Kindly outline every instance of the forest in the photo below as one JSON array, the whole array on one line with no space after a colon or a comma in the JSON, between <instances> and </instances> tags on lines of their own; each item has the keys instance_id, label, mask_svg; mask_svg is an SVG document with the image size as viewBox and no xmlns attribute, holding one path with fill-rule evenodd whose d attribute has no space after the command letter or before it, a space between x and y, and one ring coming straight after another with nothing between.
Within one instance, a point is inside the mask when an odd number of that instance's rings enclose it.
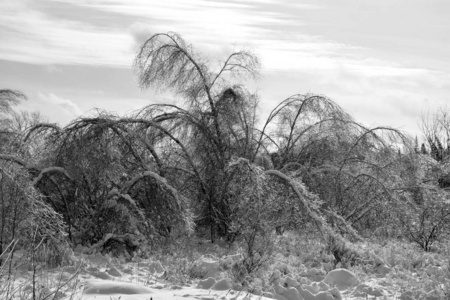
<instances>
[{"instance_id":1,"label":"forest","mask_svg":"<svg viewBox=\"0 0 450 300\"><path fill-rule=\"evenodd\" d=\"M421 119L422 136L416 137L387 126L369 128L356 120L335 102L323 95L309 94L288 95L274 107L266 119L260 119L259 95L247 89L243 82L259 79L260 62L254 54L244 50L210 61L176 33L154 34L142 44L135 58L133 68L141 88L170 94L174 100L171 104L151 104L127 115L118 115L102 110L77 118L64 127L48 122L39 114L16 110L16 104L31 100L19 90L0 89L0 294L3 299L16 299L13 275L17 261L28 264L33 275L28 296L32 299L59 299L56 292L41 296L35 276L47 268L73 265L74 250L87 255L95 253L131 262L137 259L154 259L170 256L175 263L184 252L187 268L172 273L173 280L202 280L206 278L198 259L204 253L240 253L240 258L223 270L234 284L250 293L269 297L271 290L261 283L262 278L272 271L282 252L285 257L294 257L308 267L322 268L327 273L338 268L360 272L365 264L374 267L363 274L379 274L380 264L389 270L381 274L400 272L394 265L400 265L411 274L421 265L425 268L430 257L448 257L450 214L450 110L440 110ZM411 282L400 299L448 299L450 291L448 262L441 262L442 272L419 279L424 285L416 288ZM406 250L413 256L408 262L396 263L392 253L403 256Z\"/></svg>"}]
</instances>

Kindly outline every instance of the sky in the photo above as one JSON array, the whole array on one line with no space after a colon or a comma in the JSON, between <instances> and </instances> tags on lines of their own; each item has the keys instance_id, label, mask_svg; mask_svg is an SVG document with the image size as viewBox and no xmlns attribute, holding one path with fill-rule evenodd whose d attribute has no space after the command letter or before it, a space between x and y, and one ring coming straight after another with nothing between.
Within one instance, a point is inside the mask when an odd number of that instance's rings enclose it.
<instances>
[{"instance_id":1,"label":"sky","mask_svg":"<svg viewBox=\"0 0 450 300\"><path fill-rule=\"evenodd\" d=\"M103 109L123 115L149 104L175 101L170 94L158 94L151 90L141 91L131 65L140 45L154 33L177 32L201 54L219 60L240 49L251 49L259 58L262 64L261 77L255 82L249 82L249 88L258 93L261 104L261 118L265 117L281 101L294 94L314 93L329 97L366 126L389 126L420 136L419 125L423 115L450 106L450 1L441 0L227 0L0 0L0 88L18 89L30 98L19 109L38 110L50 121L65 125L78 116L89 114L95 109Z\"/></svg>"}]
</instances>

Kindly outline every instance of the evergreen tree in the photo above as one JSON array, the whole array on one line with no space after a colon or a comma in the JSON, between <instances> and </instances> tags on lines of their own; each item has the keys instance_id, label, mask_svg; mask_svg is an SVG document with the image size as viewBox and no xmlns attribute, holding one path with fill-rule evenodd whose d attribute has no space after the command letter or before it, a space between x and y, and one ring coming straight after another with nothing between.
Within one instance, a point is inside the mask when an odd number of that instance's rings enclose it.
<instances>
[{"instance_id":1,"label":"evergreen tree","mask_svg":"<svg viewBox=\"0 0 450 300\"><path fill-rule=\"evenodd\" d=\"M430 138L428 138L428 142L430 147L430 153L431 157L435 159L435 160L439 160L438 157L438 149L435 142Z\"/></svg>"},{"instance_id":2,"label":"evergreen tree","mask_svg":"<svg viewBox=\"0 0 450 300\"><path fill-rule=\"evenodd\" d=\"M416 135L414 145L414 152L417 154L421 153L419 152L419 148L418 139Z\"/></svg>"},{"instance_id":3,"label":"evergreen tree","mask_svg":"<svg viewBox=\"0 0 450 300\"><path fill-rule=\"evenodd\" d=\"M437 136L435 136L435 141L437 153L436 151L436 160L441 161L443 160L444 156L444 149L442 145L442 144Z\"/></svg>"},{"instance_id":4,"label":"evergreen tree","mask_svg":"<svg viewBox=\"0 0 450 300\"><path fill-rule=\"evenodd\" d=\"M423 154L427 155L428 153L426 147L424 143L422 143L421 146L421 154Z\"/></svg>"}]
</instances>

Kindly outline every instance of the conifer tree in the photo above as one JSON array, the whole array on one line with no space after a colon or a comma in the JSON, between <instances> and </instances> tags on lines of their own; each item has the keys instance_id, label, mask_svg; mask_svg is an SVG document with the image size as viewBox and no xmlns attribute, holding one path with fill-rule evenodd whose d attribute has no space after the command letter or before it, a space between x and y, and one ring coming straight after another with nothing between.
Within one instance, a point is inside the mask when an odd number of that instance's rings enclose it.
<instances>
[{"instance_id":1,"label":"conifer tree","mask_svg":"<svg viewBox=\"0 0 450 300\"><path fill-rule=\"evenodd\" d=\"M444 157L444 149L442 145L442 144L437 136L435 136L436 146L437 151L436 155L437 157L435 158L439 161L442 161Z\"/></svg>"},{"instance_id":2,"label":"conifer tree","mask_svg":"<svg viewBox=\"0 0 450 300\"><path fill-rule=\"evenodd\" d=\"M421 154L427 155L428 153L426 147L424 143L422 143L421 146L421 152L420 150Z\"/></svg>"},{"instance_id":3,"label":"conifer tree","mask_svg":"<svg viewBox=\"0 0 450 300\"><path fill-rule=\"evenodd\" d=\"M421 153L419 152L419 148L418 139L416 135L414 143L414 150L416 154L417 154Z\"/></svg>"}]
</instances>

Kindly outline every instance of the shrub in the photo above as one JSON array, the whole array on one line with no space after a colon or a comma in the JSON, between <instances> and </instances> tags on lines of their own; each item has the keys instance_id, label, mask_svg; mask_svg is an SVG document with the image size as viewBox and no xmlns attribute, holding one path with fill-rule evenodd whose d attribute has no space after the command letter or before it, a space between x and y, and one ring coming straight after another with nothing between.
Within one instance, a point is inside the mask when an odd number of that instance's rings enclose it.
<instances>
[{"instance_id":1,"label":"shrub","mask_svg":"<svg viewBox=\"0 0 450 300\"><path fill-rule=\"evenodd\" d=\"M262 267L270 258L272 254L274 245L274 216L277 212L277 207L275 204L274 194L270 192L268 178L263 174L263 170L255 165L251 164L246 159L238 159L231 162L227 168L225 176L229 182L227 193L228 205L230 208L228 222L229 231L236 235L237 239L243 242L244 250L244 259L242 263L247 273L250 274Z\"/></svg>"},{"instance_id":2,"label":"shrub","mask_svg":"<svg viewBox=\"0 0 450 300\"><path fill-rule=\"evenodd\" d=\"M450 209L449 205L445 200L443 192L437 190L432 192L428 191L424 191L423 194L425 199L422 204L412 206L401 214L399 214L405 236L412 242L417 243L424 251L431 251L434 243L442 240L446 236L448 236L448 231L450 228Z\"/></svg>"},{"instance_id":3,"label":"shrub","mask_svg":"<svg viewBox=\"0 0 450 300\"><path fill-rule=\"evenodd\" d=\"M51 257L51 261L46 261L52 265L60 265L63 261L68 248L66 228L61 215L56 212L49 204L45 203L44 198L33 186L29 178L27 173L8 164L2 164L0 167L0 213L1 217L0 228L0 254L5 246L17 240L17 246L27 251L32 251L45 248L47 253L51 253L51 256L44 255L47 260Z\"/></svg>"}]
</instances>

